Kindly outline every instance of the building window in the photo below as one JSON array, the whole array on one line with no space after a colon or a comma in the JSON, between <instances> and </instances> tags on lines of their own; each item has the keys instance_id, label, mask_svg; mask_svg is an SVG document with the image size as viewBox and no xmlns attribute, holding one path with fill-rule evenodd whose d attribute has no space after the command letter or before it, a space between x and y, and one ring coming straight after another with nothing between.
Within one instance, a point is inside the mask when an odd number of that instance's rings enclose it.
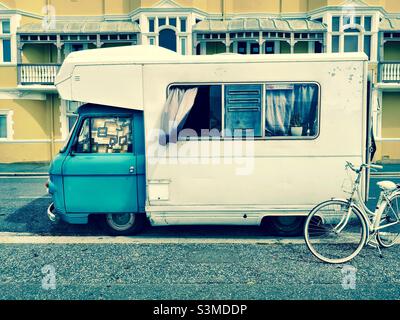
<instances>
[{"instance_id":1,"label":"building window","mask_svg":"<svg viewBox=\"0 0 400 320\"><path fill-rule=\"evenodd\" d=\"M7 116L8 115L0 114L0 139L7 139L8 136L7 131Z\"/></svg>"},{"instance_id":2,"label":"building window","mask_svg":"<svg viewBox=\"0 0 400 320\"><path fill-rule=\"evenodd\" d=\"M331 39L332 47L332 52L365 52L371 59L372 28L372 16L333 16L331 23L332 35Z\"/></svg>"},{"instance_id":3,"label":"building window","mask_svg":"<svg viewBox=\"0 0 400 320\"><path fill-rule=\"evenodd\" d=\"M2 20L0 24L0 62L11 62L11 33L10 20Z\"/></svg>"},{"instance_id":4,"label":"building window","mask_svg":"<svg viewBox=\"0 0 400 320\"><path fill-rule=\"evenodd\" d=\"M315 44L314 48L314 52L317 53L323 53L323 46L321 42L317 41L313 44Z\"/></svg>"},{"instance_id":5,"label":"building window","mask_svg":"<svg viewBox=\"0 0 400 320\"><path fill-rule=\"evenodd\" d=\"M339 36L332 36L332 51L333 53L337 53L339 52L339 48L340 38Z\"/></svg>"},{"instance_id":6,"label":"building window","mask_svg":"<svg viewBox=\"0 0 400 320\"><path fill-rule=\"evenodd\" d=\"M155 37L148 37L149 44L151 45L155 45Z\"/></svg>"},{"instance_id":7,"label":"building window","mask_svg":"<svg viewBox=\"0 0 400 320\"><path fill-rule=\"evenodd\" d=\"M80 106L84 104L80 102L70 101L66 101L66 110L67 126L68 132L71 132L78 118L77 111Z\"/></svg>"},{"instance_id":8,"label":"building window","mask_svg":"<svg viewBox=\"0 0 400 320\"><path fill-rule=\"evenodd\" d=\"M371 31L372 29L372 17L368 16L370 17L364 17L364 27L365 31Z\"/></svg>"},{"instance_id":9,"label":"building window","mask_svg":"<svg viewBox=\"0 0 400 320\"><path fill-rule=\"evenodd\" d=\"M149 18L149 32L155 32L155 19L153 18Z\"/></svg>"},{"instance_id":10,"label":"building window","mask_svg":"<svg viewBox=\"0 0 400 320\"><path fill-rule=\"evenodd\" d=\"M169 18L169 25L172 26L176 27L177 23L177 19L175 18Z\"/></svg>"},{"instance_id":11,"label":"building window","mask_svg":"<svg viewBox=\"0 0 400 320\"><path fill-rule=\"evenodd\" d=\"M158 18L158 27L162 27L162 26L166 25L166 18Z\"/></svg>"},{"instance_id":12,"label":"building window","mask_svg":"<svg viewBox=\"0 0 400 320\"><path fill-rule=\"evenodd\" d=\"M187 39L184 37L182 38L181 39L181 53L182 55L186 55L186 43Z\"/></svg>"},{"instance_id":13,"label":"building window","mask_svg":"<svg viewBox=\"0 0 400 320\"><path fill-rule=\"evenodd\" d=\"M187 19L185 18L180 18L180 31L182 32L186 32L187 30Z\"/></svg>"},{"instance_id":14,"label":"building window","mask_svg":"<svg viewBox=\"0 0 400 320\"><path fill-rule=\"evenodd\" d=\"M364 36L364 51L367 55L369 58L370 60L371 54L371 35L368 35Z\"/></svg>"},{"instance_id":15,"label":"building window","mask_svg":"<svg viewBox=\"0 0 400 320\"><path fill-rule=\"evenodd\" d=\"M332 31L335 32L339 32L340 30L340 17L336 16L334 17L332 17Z\"/></svg>"},{"instance_id":16,"label":"building window","mask_svg":"<svg viewBox=\"0 0 400 320\"><path fill-rule=\"evenodd\" d=\"M359 44L358 46L359 39L358 35L345 35L344 38L344 52L358 52L359 50Z\"/></svg>"},{"instance_id":17,"label":"building window","mask_svg":"<svg viewBox=\"0 0 400 320\"><path fill-rule=\"evenodd\" d=\"M0 141L3 140L10 140L11 138L11 122L12 120L10 111L1 111L0 109Z\"/></svg>"},{"instance_id":18,"label":"building window","mask_svg":"<svg viewBox=\"0 0 400 320\"><path fill-rule=\"evenodd\" d=\"M1 32L3 34L10 34L11 32L10 24L10 20L5 20L1 21L1 29L2 27Z\"/></svg>"},{"instance_id":19,"label":"building window","mask_svg":"<svg viewBox=\"0 0 400 320\"><path fill-rule=\"evenodd\" d=\"M250 46L250 53L253 54L260 54L260 47L258 43L251 43Z\"/></svg>"},{"instance_id":20,"label":"building window","mask_svg":"<svg viewBox=\"0 0 400 320\"><path fill-rule=\"evenodd\" d=\"M237 43L237 53L242 54L247 54L247 42L244 42L242 41Z\"/></svg>"},{"instance_id":21,"label":"building window","mask_svg":"<svg viewBox=\"0 0 400 320\"><path fill-rule=\"evenodd\" d=\"M163 29L159 34L159 46L177 52L177 39L175 31L171 29Z\"/></svg>"},{"instance_id":22,"label":"building window","mask_svg":"<svg viewBox=\"0 0 400 320\"><path fill-rule=\"evenodd\" d=\"M6 39L2 40L2 62L11 62L11 42L9 39Z\"/></svg>"},{"instance_id":23,"label":"building window","mask_svg":"<svg viewBox=\"0 0 400 320\"><path fill-rule=\"evenodd\" d=\"M275 42L271 42L273 41L269 42L266 42L265 45L265 54L274 54L275 52Z\"/></svg>"}]
</instances>

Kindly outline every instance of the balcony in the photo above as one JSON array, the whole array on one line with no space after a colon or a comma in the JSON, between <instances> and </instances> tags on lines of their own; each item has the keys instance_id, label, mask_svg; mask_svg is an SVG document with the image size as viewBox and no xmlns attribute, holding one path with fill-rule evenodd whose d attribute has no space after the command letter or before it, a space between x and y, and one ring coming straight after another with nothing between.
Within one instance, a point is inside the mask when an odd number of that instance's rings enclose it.
<instances>
[{"instance_id":1,"label":"balcony","mask_svg":"<svg viewBox=\"0 0 400 320\"><path fill-rule=\"evenodd\" d=\"M384 62L380 63L380 82L387 83L400 83L400 61L392 61L390 62Z\"/></svg>"},{"instance_id":2,"label":"balcony","mask_svg":"<svg viewBox=\"0 0 400 320\"><path fill-rule=\"evenodd\" d=\"M54 85L55 79L58 72L61 66L60 64L18 64L18 79L20 85Z\"/></svg>"}]
</instances>

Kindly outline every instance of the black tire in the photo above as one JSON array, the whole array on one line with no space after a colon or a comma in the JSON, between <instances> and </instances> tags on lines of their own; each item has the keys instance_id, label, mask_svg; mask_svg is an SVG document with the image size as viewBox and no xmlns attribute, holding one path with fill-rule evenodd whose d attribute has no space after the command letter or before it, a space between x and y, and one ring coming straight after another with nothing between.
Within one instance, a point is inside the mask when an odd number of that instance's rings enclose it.
<instances>
[{"instance_id":1,"label":"black tire","mask_svg":"<svg viewBox=\"0 0 400 320\"><path fill-rule=\"evenodd\" d=\"M145 214L139 213L128 213L126 214L106 214L101 216L99 220L100 225L104 231L108 234L112 236L125 236L134 235L140 233L143 229L147 220Z\"/></svg>"},{"instance_id":2,"label":"black tire","mask_svg":"<svg viewBox=\"0 0 400 320\"><path fill-rule=\"evenodd\" d=\"M397 241L400 237L400 222L399 224L383 229L379 230L377 234L377 238L378 242L381 247L387 248L391 247L396 244ZM390 197L390 205L387 204L382 215L381 226L386 224L391 223L398 221L398 216L400 216L400 193L396 193Z\"/></svg>"},{"instance_id":3,"label":"black tire","mask_svg":"<svg viewBox=\"0 0 400 320\"><path fill-rule=\"evenodd\" d=\"M367 240L368 231L366 219L360 211L355 207L349 208L349 201L335 200L329 200L318 205L311 211L305 223L304 230L304 234L306 245L313 255L322 261L333 264L340 264L345 263L357 256L364 246Z\"/></svg>"},{"instance_id":4,"label":"black tire","mask_svg":"<svg viewBox=\"0 0 400 320\"><path fill-rule=\"evenodd\" d=\"M272 235L279 236L299 236L303 234L305 219L305 217L297 216L279 216L275 217L266 217L263 222L263 225L268 233Z\"/></svg>"}]
</instances>

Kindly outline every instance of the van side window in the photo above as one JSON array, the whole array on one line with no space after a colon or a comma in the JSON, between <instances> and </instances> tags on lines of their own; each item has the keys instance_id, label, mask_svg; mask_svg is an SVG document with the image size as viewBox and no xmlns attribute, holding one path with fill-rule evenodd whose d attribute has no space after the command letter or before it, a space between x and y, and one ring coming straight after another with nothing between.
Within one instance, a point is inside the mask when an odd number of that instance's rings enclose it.
<instances>
[{"instance_id":1,"label":"van side window","mask_svg":"<svg viewBox=\"0 0 400 320\"><path fill-rule=\"evenodd\" d=\"M274 84L266 86L265 137L315 137L318 133L318 102L319 92L317 84Z\"/></svg>"},{"instance_id":2,"label":"van side window","mask_svg":"<svg viewBox=\"0 0 400 320\"><path fill-rule=\"evenodd\" d=\"M78 143L76 149L76 153L108 153L112 154L127 153L131 153L133 150L132 135L132 118L128 117L103 117L99 118L89 118L85 119L81 128L78 139Z\"/></svg>"},{"instance_id":3,"label":"van side window","mask_svg":"<svg viewBox=\"0 0 400 320\"><path fill-rule=\"evenodd\" d=\"M179 139L184 140L193 137L220 137L221 133L222 105L222 85L201 85L196 87L190 86L174 86L170 88L170 96L178 92L176 99L172 99L171 104L179 105L175 108L169 108L173 110L179 108L187 111L187 114L181 118L177 124ZM193 94L192 88L197 88L194 99L188 99L187 95ZM179 116L179 112L178 114L175 118L176 120Z\"/></svg>"},{"instance_id":4,"label":"van side window","mask_svg":"<svg viewBox=\"0 0 400 320\"><path fill-rule=\"evenodd\" d=\"M320 93L318 84L314 83L261 83L190 85L172 85L169 90L162 121L162 128L166 135L166 143L178 140L187 140L195 138L225 137L230 138L243 138L286 139L312 139L317 137L319 132L319 99Z\"/></svg>"}]
</instances>

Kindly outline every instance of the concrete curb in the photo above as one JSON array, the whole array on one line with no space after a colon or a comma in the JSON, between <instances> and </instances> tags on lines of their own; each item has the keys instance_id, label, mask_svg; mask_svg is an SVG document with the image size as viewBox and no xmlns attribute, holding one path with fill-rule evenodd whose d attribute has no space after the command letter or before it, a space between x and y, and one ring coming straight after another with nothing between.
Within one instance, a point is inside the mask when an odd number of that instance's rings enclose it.
<instances>
[{"instance_id":1,"label":"concrete curb","mask_svg":"<svg viewBox=\"0 0 400 320\"><path fill-rule=\"evenodd\" d=\"M37 173L33 172L0 172L0 177L48 177L49 174L48 173L40 172Z\"/></svg>"}]
</instances>

